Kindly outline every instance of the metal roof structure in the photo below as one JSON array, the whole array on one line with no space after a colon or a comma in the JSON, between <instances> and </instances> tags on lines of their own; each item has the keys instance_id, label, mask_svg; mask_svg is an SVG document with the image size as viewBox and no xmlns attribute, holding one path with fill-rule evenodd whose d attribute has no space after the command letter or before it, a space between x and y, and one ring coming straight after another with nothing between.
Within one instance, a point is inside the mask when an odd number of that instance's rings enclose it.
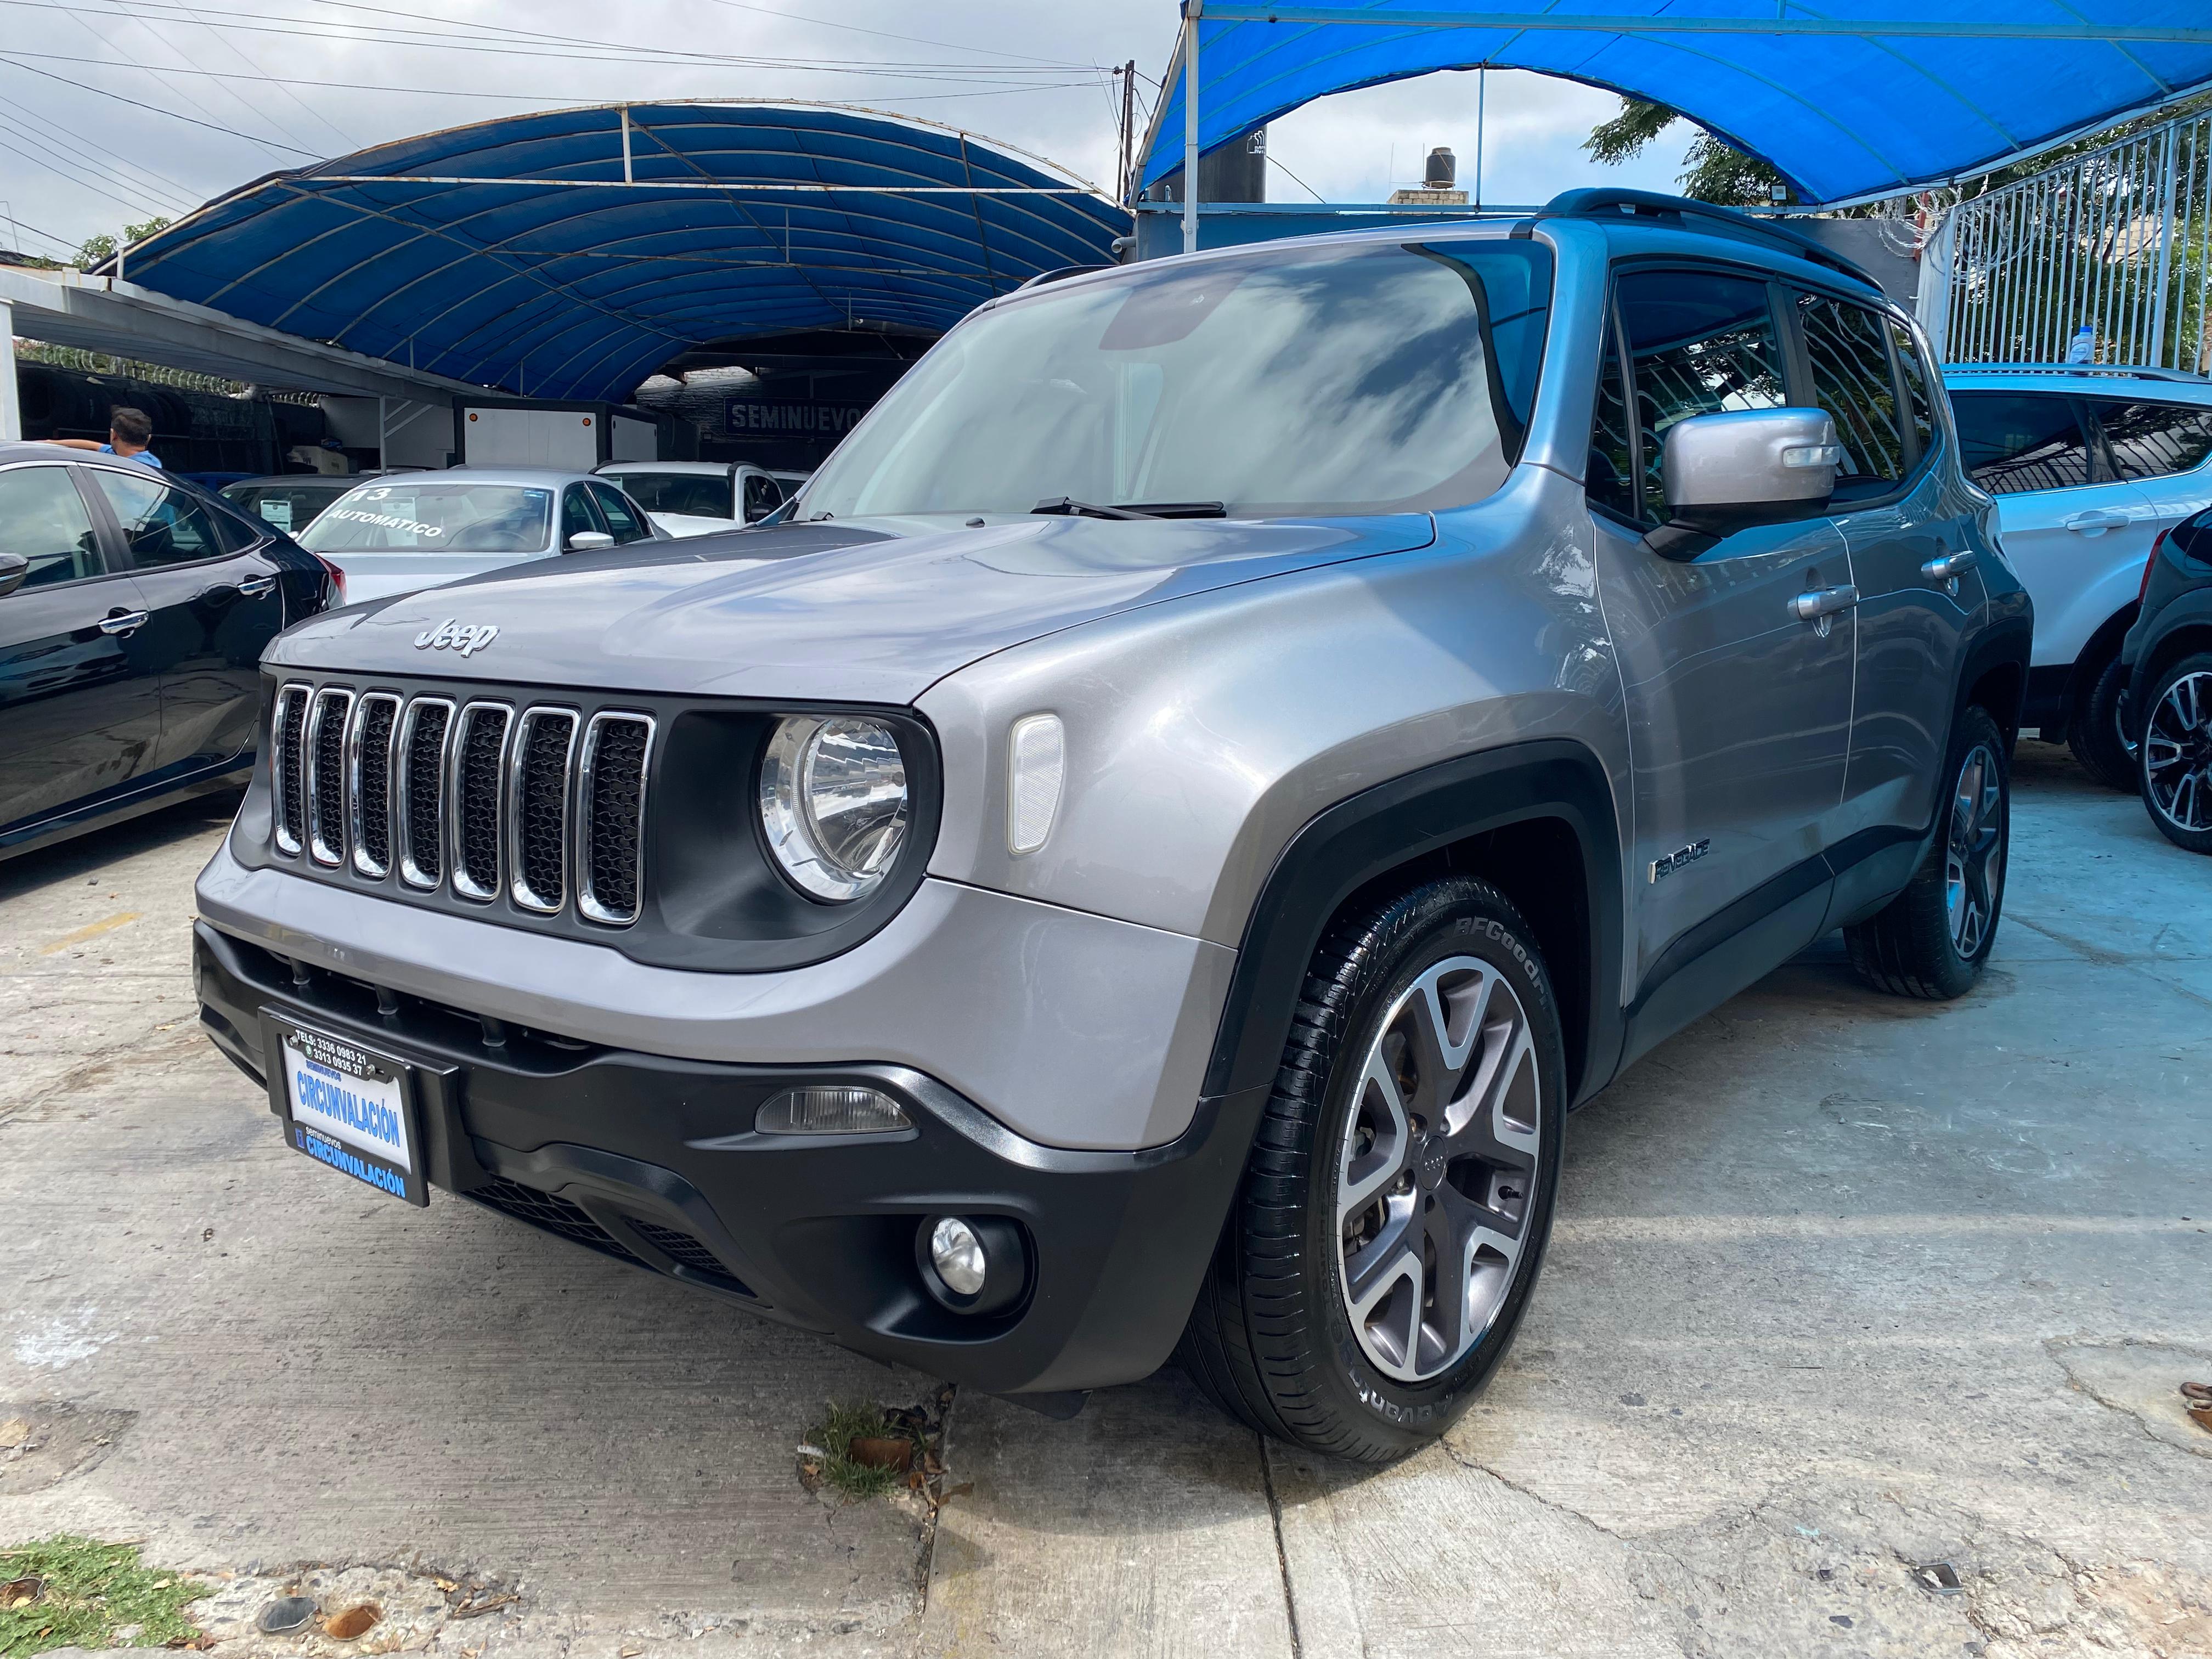
<instances>
[{"instance_id":1,"label":"metal roof structure","mask_svg":"<svg viewBox=\"0 0 2212 1659\"><path fill-rule=\"evenodd\" d=\"M410 138L301 169L270 174L210 203L101 267L136 286L416 370L532 397L623 400L665 360L704 341L817 328L939 333L978 304L1048 269L1108 262L1129 217L1097 188L1043 161L954 129L841 106L681 101L544 111Z\"/></svg>"},{"instance_id":2,"label":"metal roof structure","mask_svg":"<svg viewBox=\"0 0 2212 1659\"><path fill-rule=\"evenodd\" d=\"M2212 86L2212 9L2202 0L1553 0L1548 9L1440 9L1432 0L1362 0L1331 5L1273 4L1265 0L1185 0L1176 60L1145 146L1140 179L1147 185L1318 97L1438 70L1500 67L1535 70L1670 106L1782 173L1808 206L1843 206L1944 182L2051 147Z\"/></svg>"}]
</instances>

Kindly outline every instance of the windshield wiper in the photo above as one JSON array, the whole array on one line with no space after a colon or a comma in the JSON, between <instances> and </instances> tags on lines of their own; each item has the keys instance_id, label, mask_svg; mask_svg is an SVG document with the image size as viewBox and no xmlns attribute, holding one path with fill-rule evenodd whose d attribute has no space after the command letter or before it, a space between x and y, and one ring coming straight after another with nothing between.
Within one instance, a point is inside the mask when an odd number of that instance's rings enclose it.
<instances>
[{"instance_id":1,"label":"windshield wiper","mask_svg":"<svg viewBox=\"0 0 2212 1659\"><path fill-rule=\"evenodd\" d=\"M1225 504L1220 501L1152 502L1118 506L1106 506L1080 501L1066 496L1041 501L1030 510L1033 514L1053 514L1116 520L1181 518L1219 518L1226 516Z\"/></svg>"}]
</instances>

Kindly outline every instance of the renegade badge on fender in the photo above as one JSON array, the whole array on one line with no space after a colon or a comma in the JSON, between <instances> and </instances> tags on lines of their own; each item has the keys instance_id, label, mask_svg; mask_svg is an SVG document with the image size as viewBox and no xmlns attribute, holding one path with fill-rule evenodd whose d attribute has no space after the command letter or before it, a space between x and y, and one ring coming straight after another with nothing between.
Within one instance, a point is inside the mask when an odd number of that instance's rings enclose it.
<instances>
[{"instance_id":1,"label":"renegade badge on fender","mask_svg":"<svg viewBox=\"0 0 2212 1659\"><path fill-rule=\"evenodd\" d=\"M197 975L205 1025L321 1170L419 1201L435 1188L862 1351L997 1393L1070 1396L1181 1359L1227 1411L1320 1451L1385 1460L1439 1436L1497 1366L1528 1303L1553 1223L1565 1114L1665 1037L1839 926L1865 977L1898 994L1948 999L1972 987L1996 932L2006 875L2008 754L2029 660L2030 606L1990 534L1992 501L1967 482L1921 336L1866 276L1792 232L1690 203L1616 192L1571 196L1526 220L1294 240L1064 278L988 302L916 363L795 498L756 530L558 559L295 628L266 661L264 758L234 831L198 885Z\"/></svg>"}]
</instances>

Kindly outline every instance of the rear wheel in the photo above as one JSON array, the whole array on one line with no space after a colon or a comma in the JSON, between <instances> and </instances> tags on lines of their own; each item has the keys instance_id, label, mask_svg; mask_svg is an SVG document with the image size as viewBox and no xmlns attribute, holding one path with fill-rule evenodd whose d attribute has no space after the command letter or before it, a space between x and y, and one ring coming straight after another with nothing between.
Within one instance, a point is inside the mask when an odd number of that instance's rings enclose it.
<instances>
[{"instance_id":1,"label":"rear wheel","mask_svg":"<svg viewBox=\"0 0 2212 1659\"><path fill-rule=\"evenodd\" d=\"M2077 701L2067 730L2067 744L2078 761L2098 781L2123 793L2134 793L2138 786L2136 747L2125 729L2121 714L2122 695L2128 678L2117 653L2102 664Z\"/></svg>"},{"instance_id":2,"label":"rear wheel","mask_svg":"<svg viewBox=\"0 0 2212 1659\"><path fill-rule=\"evenodd\" d=\"M1992 946L2002 908L2008 847L2009 780L2004 741L1993 719L1978 706L1965 709L1954 729L1944 775L1950 787L1939 808L1944 816L1934 844L1909 885L1874 917L1845 931L1853 967L1872 987L1893 994L1931 1000L1955 999L1973 987Z\"/></svg>"},{"instance_id":3,"label":"rear wheel","mask_svg":"<svg viewBox=\"0 0 2212 1659\"><path fill-rule=\"evenodd\" d=\"M2212 854L2212 653L2186 658L2161 674L2148 700L2139 755L2143 799L2154 825L2174 844L2193 853Z\"/></svg>"},{"instance_id":4,"label":"rear wheel","mask_svg":"<svg viewBox=\"0 0 2212 1659\"><path fill-rule=\"evenodd\" d=\"M1525 1309L1550 1231L1563 1116L1564 1051L1553 988L1524 920L1493 887L1466 878L1436 880L1338 924L1316 952L1242 1187L1182 1340L1182 1363L1219 1405L1261 1431L1319 1451L1370 1462L1389 1461L1441 1437L1498 1366Z\"/></svg>"}]
</instances>

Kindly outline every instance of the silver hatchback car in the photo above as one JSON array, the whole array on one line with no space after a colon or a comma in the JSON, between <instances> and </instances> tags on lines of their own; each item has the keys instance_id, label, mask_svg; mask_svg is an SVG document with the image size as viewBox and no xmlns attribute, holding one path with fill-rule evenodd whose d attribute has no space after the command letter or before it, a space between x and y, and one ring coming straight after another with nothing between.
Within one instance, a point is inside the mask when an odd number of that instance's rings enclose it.
<instances>
[{"instance_id":1,"label":"silver hatchback car","mask_svg":"<svg viewBox=\"0 0 2212 1659\"><path fill-rule=\"evenodd\" d=\"M1667 197L1582 192L1524 220L1291 240L1063 278L986 304L921 361L770 523L707 542L568 558L295 628L266 660L266 757L233 832L198 884L197 976L208 1033L261 1086L289 1143L336 1171L420 1204L433 1186L865 1352L1054 1410L1181 1356L1220 1405L1267 1432L1349 1458L1389 1459L1440 1435L1497 1366L1528 1302L1553 1223L1565 1115L1658 1042L1836 927L1875 987L1936 999L1968 990L1992 947L2006 874L2008 754L2030 661L2031 605L1996 548L1917 331L1864 276L1792 233Z\"/></svg>"}]
</instances>

